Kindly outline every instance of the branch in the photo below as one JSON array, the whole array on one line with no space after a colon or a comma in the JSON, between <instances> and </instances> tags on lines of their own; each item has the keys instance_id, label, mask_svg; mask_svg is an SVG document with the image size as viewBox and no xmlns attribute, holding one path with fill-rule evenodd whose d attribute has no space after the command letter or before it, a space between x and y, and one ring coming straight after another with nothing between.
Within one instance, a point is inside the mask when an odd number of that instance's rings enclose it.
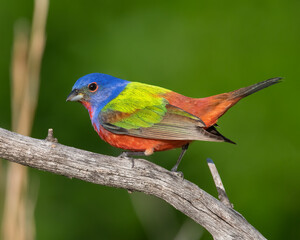
<instances>
[{"instance_id":1,"label":"branch","mask_svg":"<svg viewBox=\"0 0 300 240\"><path fill-rule=\"evenodd\" d=\"M218 197L222 203L226 205L227 207L232 208L233 208L233 204L231 204L227 195L223 184L221 178L215 165L212 159L208 158L207 157L207 162L210 170L213 177L214 183L215 183L218 194Z\"/></svg>"},{"instance_id":2,"label":"branch","mask_svg":"<svg viewBox=\"0 0 300 240\"><path fill-rule=\"evenodd\" d=\"M216 199L204 191L194 184L165 169L146 160L140 159L119 158L93 153L62 145L53 141L39 140L14 133L0 128L0 157L23 165L65 176L79 179L97 184L126 189L133 191L138 191L155 196L164 200L208 230L215 239L266 239L239 214Z\"/></svg>"}]
</instances>

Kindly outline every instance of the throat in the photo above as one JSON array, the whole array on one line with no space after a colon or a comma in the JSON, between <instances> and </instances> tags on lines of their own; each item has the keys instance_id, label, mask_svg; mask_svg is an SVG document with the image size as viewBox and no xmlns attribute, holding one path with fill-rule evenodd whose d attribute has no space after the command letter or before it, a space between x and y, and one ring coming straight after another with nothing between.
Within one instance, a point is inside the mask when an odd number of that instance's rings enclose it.
<instances>
[{"instance_id":1,"label":"throat","mask_svg":"<svg viewBox=\"0 0 300 240\"><path fill-rule=\"evenodd\" d=\"M94 128L98 133L99 131L99 125L100 127L98 119L96 116L99 114L99 110L98 112L94 107L93 108L90 102L85 101L81 101L81 104L88 110L91 121Z\"/></svg>"},{"instance_id":2,"label":"throat","mask_svg":"<svg viewBox=\"0 0 300 240\"><path fill-rule=\"evenodd\" d=\"M93 117L94 110L93 112L90 102L85 101L81 101L81 104L88 110L90 118L91 120Z\"/></svg>"}]
</instances>

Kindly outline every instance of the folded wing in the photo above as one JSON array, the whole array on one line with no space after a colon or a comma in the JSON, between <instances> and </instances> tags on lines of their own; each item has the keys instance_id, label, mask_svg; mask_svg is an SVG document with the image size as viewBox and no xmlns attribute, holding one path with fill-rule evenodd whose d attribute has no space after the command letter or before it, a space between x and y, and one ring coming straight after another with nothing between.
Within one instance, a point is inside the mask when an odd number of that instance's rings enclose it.
<instances>
[{"instance_id":1,"label":"folded wing","mask_svg":"<svg viewBox=\"0 0 300 240\"><path fill-rule=\"evenodd\" d=\"M143 84L143 86L125 89L119 99L117 98L108 103L99 115L99 122L105 129L115 134L121 134L143 138L165 140L185 140L189 141L196 140L221 142L226 141L231 141L223 137L214 127L206 128L205 124L200 118L189 113L179 108L169 104L167 100L163 98L163 93L157 93L158 91L151 86L147 90L147 85ZM131 97L126 99L126 94ZM156 91L154 95L153 91Z\"/></svg>"}]
</instances>

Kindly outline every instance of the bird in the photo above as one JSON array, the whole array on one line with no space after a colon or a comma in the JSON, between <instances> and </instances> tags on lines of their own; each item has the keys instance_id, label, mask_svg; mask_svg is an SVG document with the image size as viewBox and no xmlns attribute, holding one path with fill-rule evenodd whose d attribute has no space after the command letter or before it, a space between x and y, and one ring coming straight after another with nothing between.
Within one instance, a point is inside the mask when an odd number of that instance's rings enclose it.
<instances>
[{"instance_id":1,"label":"bird","mask_svg":"<svg viewBox=\"0 0 300 240\"><path fill-rule=\"evenodd\" d=\"M147 156L159 151L163 151L178 148L182 149L174 167L170 170L176 172L181 161L191 142L196 141L226 142L236 144L221 134L216 128L218 119L224 114L241 99L267 87L280 82L280 77L273 78L233 91L202 98L191 98L161 87L138 82L133 82L125 80L102 73L92 73L79 78L75 83L66 101L76 101L81 103L88 111L94 129L103 140L113 146L125 150L120 157Z\"/></svg>"}]
</instances>

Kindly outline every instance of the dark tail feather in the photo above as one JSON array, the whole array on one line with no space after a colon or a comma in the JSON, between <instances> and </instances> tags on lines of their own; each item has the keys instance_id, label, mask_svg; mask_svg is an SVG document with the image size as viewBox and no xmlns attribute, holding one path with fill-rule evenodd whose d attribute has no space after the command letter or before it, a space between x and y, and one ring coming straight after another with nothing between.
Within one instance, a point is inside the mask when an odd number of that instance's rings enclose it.
<instances>
[{"instance_id":1,"label":"dark tail feather","mask_svg":"<svg viewBox=\"0 0 300 240\"><path fill-rule=\"evenodd\" d=\"M228 142L233 144L237 144L236 143L227 138L220 133L219 133L215 127L217 125L213 125L215 126L212 126L206 129L206 131L207 131L212 134L218 137L219 138L223 139L224 142Z\"/></svg>"},{"instance_id":2,"label":"dark tail feather","mask_svg":"<svg viewBox=\"0 0 300 240\"><path fill-rule=\"evenodd\" d=\"M274 78L263 81L253 85L247 87L241 88L232 92L232 98L242 98L254 93L265 88L277 83L279 83L282 78L278 77L276 78Z\"/></svg>"}]
</instances>

